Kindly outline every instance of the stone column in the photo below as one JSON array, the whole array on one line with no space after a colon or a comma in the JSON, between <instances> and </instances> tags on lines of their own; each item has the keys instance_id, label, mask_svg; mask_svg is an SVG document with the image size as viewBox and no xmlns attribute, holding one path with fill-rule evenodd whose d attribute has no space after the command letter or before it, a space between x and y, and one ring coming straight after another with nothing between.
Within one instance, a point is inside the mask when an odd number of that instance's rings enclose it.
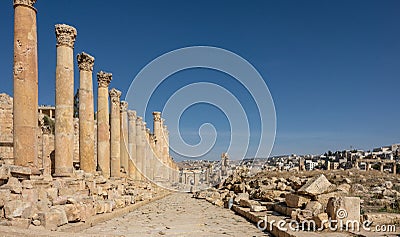
<instances>
[{"instance_id":1,"label":"stone column","mask_svg":"<svg viewBox=\"0 0 400 237\"><path fill-rule=\"evenodd\" d=\"M161 117L161 112L158 112L156 111L152 113L153 115L153 130L156 140L156 146L155 153L157 157L157 158L161 160L162 141L162 136Z\"/></svg>"},{"instance_id":2,"label":"stone column","mask_svg":"<svg viewBox=\"0 0 400 237\"><path fill-rule=\"evenodd\" d=\"M120 122L120 99L121 93L118 89L112 88L109 93L111 100L111 122L110 120L111 128L111 146L110 150L111 154L111 177L121 177L120 170L121 166L120 157L120 144L121 136L120 131L121 133Z\"/></svg>"},{"instance_id":3,"label":"stone column","mask_svg":"<svg viewBox=\"0 0 400 237\"><path fill-rule=\"evenodd\" d=\"M110 142L109 109L109 94L108 87L112 79L112 74L101 71L97 75L98 86L97 103L97 149L98 165L99 169L104 177L109 178L110 176Z\"/></svg>"},{"instance_id":4,"label":"stone column","mask_svg":"<svg viewBox=\"0 0 400 237\"><path fill-rule=\"evenodd\" d=\"M137 167L140 173L140 178L145 181L145 176L144 172L145 172L144 168L146 164L146 159L145 144L145 139L143 125L143 121L142 117L138 116L136 120L136 151Z\"/></svg>"},{"instance_id":5,"label":"stone column","mask_svg":"<svg viewBox=\"0 0 400 237\"><path fill-rule=\"evenodd\" d=\"M166 125L164 124L165 120L163 120L163 130L162 128L163 134L163 156L166 162L165 161L166 169L166 178L170 181L172 181L172 160L170 156L169 155L169 143L168 139L169 133Z\"/></svg>"},{"instance_id":6,"label":"stone column","mask_svg":"<svg viewBox=\"0 0 400 237\"><path fill-rule=\"evenodd\" d=\"M37 47L37 35L36 10L33 6L37 0L14 0L14 51L13 88L14 92L13 105L13 148L14 164L22 166L31 167L34 173L38 173L38 147L37 138L38 116L38 70Z\"/></svg>"},{"instance_id":7,"label":"stone column","mask_svg":"<svg viewBox=\"0 0 400 237\"><path fill-rule=\"evenodd\" d=\"M128 103L125 101L121 101L120 106L120 111L121 121L120 119L121 126L120 124L121 132L120 148L121 162L121 167L125 174L129 175L129 170L128 163L129 159L128 148L128 119L127 115Z\"/></svg>"},{"instance_id":8,"label":"stone column","mask_svg":"<svg viewBox=\"0 0 400 237\"><path fill-rule=\"evenodd\" d=\"M137 116L136 115L136 111L128 110L128 121L129 125L128 142L129 159L128 164L129 173L129 177L133 179L139 179L138 174L138 172L136 168L137 161L136 150L136 120Z\"/></svg>"},{"instance_id":9,"label":"stone column","mask_svg":"<svg viewBox=\"0 0 400 237\"><path fill-rule=\"evenodd\" d=\"M146 137L145 143L146 151L146 159L145 176L149 179L151 179L151 158L152 150L150 142L151 138L151 133L149 128L147 128L145 129Z\"/></svg>"},{"instance_id":10,"label":"stone column","mask_svg":"<svg viewBox=\"0 0 400 237\"><path fill-rule=\"evenodd\" d=\"M57 54L56 77L56 97L55 102L56 106L55 123L55 176L71 176L73 169L74 141L73 111L74 99L74 68L73 49L77 33L75 28L64 24L59 24L55 26L55 31L57 39Z\"/></svg>"},{"instance_id":11,"label":"stone column","mask_svg":"<svg viewBox=\"0 0 400 237\"><path fill-rule=\"evenodd\" d=\"M136 166L139 172L139 175L140 179L143 179L143 161L145 157L145 149L144 144L142 141L143 134L142 130L143 124L142 117L138 116L136 122L136 159L137 161Z\"/></svg>"},{"instance_id":12,"label":"stone column","mask_svg":"<svg viewBox=\"0 0 400 237\"><path fill-rule=\"evenodd\" d=\"M95 173L97 165L94 149L95 140L94 131L95 133L94 124L94 107L92 75L94 62L94 58L88 54L82 53L77 56L78 65L80 72L79 102L79 146L80 168L86 172L91 173Z\"/></svg>"},{"instance_id":13,"label":"stone column","mask_svg":"<svg viewBox=\"0 0 400 237\"><path fill-rule=\"evenodd\" d=\"M380 164L380 172L383 172L384 170L384 164L382 161Z\"/></svg>"},{"instance_id":14,"label":"stone column","mask_svg":"<svg viewBox=\"0 0 400 237\"><path fill-rule=\"evenodd\" d=\"M167 127L163 122L162 136L163 140L162 145L163 145L162 152L164 158L165 156L165 160L168 160L169 158L169 148L168 139L169 133L167 129Z\"/></svg>"},{"instance_id":15,"label":"stone column","mask_svg":"<svg viewBox=\"0 0 400 237\"><path fill-rule=\"evenodd\" d=\"M49 137L51 133L51 131L49 127L47 126L42 126L42 161L43 175L46 180L51 180L51 160L50 156L51 150L49 150Z\"/></svg>"},{"instance_id":16,"label":"stone column","mask_svg":"<svg viewBox=\"0 0 400 237\"><path fill-rule=\"evenodd\" d=\"M143 150L142 168L142 173L145 180L147 177L148 153L147 154L148 150L147 148L148 144L147 135L146 129L147 123L143 121L142 124L141 137L141 141L143 148L144 152Z\"/></svg>"},{"instance_id":17,"label":"stone column","mask_svg":"<svg viewBox=\"0 0 400 237\"><path fill-rule=\"evenodd\" d=\"M393 163L393 174L396 175L397 169L396 171L397 168L397 164L395 163Z\"/></svg>"},{"instance_id":18,"label":"stone column","mask_svg":"<svg viewBox=\"0 0 400 237\"><path fill-rule=\"evenodd\" d=\"M165 146L166 146L165 127L164 122L165 124L165 119L163 118L161 118L161 137L160 150L160 154L161 160L163 164L162 171L162 176L164 180L168 180L169 177L168 172L168 159L169 157L165 155L166 151Z\"/></svg>"}]
</instances>

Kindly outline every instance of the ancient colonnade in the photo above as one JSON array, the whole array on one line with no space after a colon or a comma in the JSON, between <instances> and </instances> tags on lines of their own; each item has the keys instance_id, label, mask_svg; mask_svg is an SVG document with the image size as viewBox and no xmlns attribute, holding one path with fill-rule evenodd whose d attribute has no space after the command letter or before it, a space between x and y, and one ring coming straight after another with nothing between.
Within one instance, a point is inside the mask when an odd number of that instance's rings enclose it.
<instances>
[{"instance_id":1,"label":"ancient colonnade","mask_svg":"<svg viewBox=\"0 0 400 237\"><path fill-rule=\"evenodd\" d=\"M127 177L138 180L151 179L174 182L178 181L178 167L169 154L169 133L160 112L153 112L154 132L146 128L146 122L132 110L128 109L128 103L121 100L122 92L115 88L109 90L109 86L112 80L112 74L101 71L97 73L97 114L94 110L93 81L93 70L95 57L83 52L76 57L79 71L79 168L87 173L93 173L98 172L107 178ZM14 164L31 168L32 172L48 174L49 160L42 162L46 167L38 167L37 129L38 125L38 75L36 10L33 6L37 0L14 0L15 17L14 52ZM73 118L74 112L74 47L78 31L74 27L64 24L56 24L55 29L57 58L56 68L55 125L55 151L53 176L64 177L73 176L74 134ZM48 139L49 128L42 128L43 139Z\"/></svg>"}]
</instances>

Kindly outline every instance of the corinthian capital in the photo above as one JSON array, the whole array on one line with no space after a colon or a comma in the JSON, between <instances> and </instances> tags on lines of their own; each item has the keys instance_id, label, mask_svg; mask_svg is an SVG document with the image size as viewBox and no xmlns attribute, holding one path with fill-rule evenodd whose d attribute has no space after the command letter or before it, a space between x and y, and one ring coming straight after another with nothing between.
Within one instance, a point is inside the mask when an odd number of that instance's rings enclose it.
<instances>
[{"instance_id":1,"label":"corinthian capital","mask_svg":"<svg viewBox=\"0 0 400 237\"><path fill-rule=\"evenodd\" d=\"M120 104L120 108L121 112L127 112L128 106L128 102L125 101L121 101Z\"/></svg>"},{"instance_id":2,"label":"corinthian capital","mask_svg":"<svg viewBox=\"0 0 400 237\"><path fill-rule=\"evenodd\" d=\"M73 48L74 48L74 44L76 39L77 33L76 29L74 27L64 24L58 24L56 25L55 26L55 30L57 41L57 47L62 46L67 46Z\"/></svg>"},{"instance_id":3,"label":"corinthian capital","mask_svg":"<svg viewBox=\"0 0 400 237\"><path fill-rule=\"evenodd\" d=\"M93 70L94 61L94 57L86 53L82 52L82 53L77 55L77 59L79 70L83 71L87 71L92 72Z\"/></svg>"},{"instance_id":4,"label":"corinthian capital","mask_svg":"<svg viewBox=\"0 0 400 237\"><path fill-rule=\"evenodd\" d=\"M129 121L136 120L136 115L137 117L136 112L135 110L128 110L127 114L128 112L128 119Z\"/></svg>"},{"instance_id":5,"label":"corinthian capital","mask_svg":"<svg viewBox=\"0 0 400 237\"><path fill-rule=\"evenodd\" d=\"M136 124L137 126L141 126L143 121L142 118L143 117L137 116L136 120Z\"/></svg>"},{"instance_id":6,"label":"corinthian capital","mask_svg":"<svg viewBox=\"0 0 400 237\"><path fill-rule=\"evenodd\" d=\"M120 97L122 93L120 93L122 92L114 88L112 88L109 92L110 98L111 96L111 102L114 104L118 104L119 106L120 102Z\"/></svg>"},{"instance_id":7,"label":"corinthian capital","mask_svg":"<svg viewBox=\"0 0 400 237\"><path fill-rule=\"evenodd\" d=\"M24 5L29 7L34 8L33 6L36 2L38 0L14 0L13 3L14 7L18 5Z\"/></svg>"},{"instance_id":8,"label":"corinthian capital","mask_svg":"<svg viewBox=\"0 0 400 237\"><path fill-rule=\"evenodd\" d=\"M152 113L153 115L154 122L155 121L161 121L161 112L158 112L156 111Z\"/></svg>"},{"instance_id":9,"label":"corinthian capital","mask_svg":"<svg viewBox=\"0 0 400 237\"><path fill-rule=\"evenodd\" d=\"M98 88L99 87L107 88L109 85L112 79L112 74L110 73L108 73L101 71L97 73Z\"/></svg>"}]
</instances>

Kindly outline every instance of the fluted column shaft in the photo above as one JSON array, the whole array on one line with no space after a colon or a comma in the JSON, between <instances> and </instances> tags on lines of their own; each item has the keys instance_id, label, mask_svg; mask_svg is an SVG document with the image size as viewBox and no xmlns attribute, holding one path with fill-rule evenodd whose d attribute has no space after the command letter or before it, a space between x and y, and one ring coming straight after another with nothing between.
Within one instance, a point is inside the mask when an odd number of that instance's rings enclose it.
<instances>
[{"instance_id":1,"label":"fluted column shaft","mask_svg":"<svg viewBox=\"0 0 400 237\"><path fill-rule=\"evenodd\" d=\"M121 166L120 157L120 142L121 138L120 117L120 100L121 92L113 88L114 89L111 89L109 93L111 98L111 122L110 120L111 128L111 143L110 141L111 149L110 147L111 155L111 177L119 177L121 176L120 171Z\"/></svg>"},{"instance_id":2,"label":"fluted column shaft","mask_svg":"<svg viewBox=\"0 0 400 237\"><path fill-rule=\"evenodd\" d=\"M94 58L86 53L82 53L77 56L78 65L80 72L79 100L79 146L80 168L86 172L91 173L95 173L97 164L94 149L95 139L94 132L95 134L94 121L94 107L92 74L93 70Z\"/></svg>"},{"instance_id":3,"label":"fluted column shaft","mask_svg":"<svg viewBox=\"0 0 400 237\"><path fill-rule=\"evenodd\" d=\"M121 101L120 106L120 114L121 118L120 123L121 123L120 127L121 127L120 147L121 163L121 167L124 171L126 175L129 175L129 167L128 140L128 119L127 115L128 103L125 101Z\"/></svg>"},{"instance_id":4,"label":"fluted column shaft","mask_svg":"<svg viewBox=\"0 0 400 237\"><path fill-rule=\"evenodd\" d=\"M36 0L26 1L22 1L14 0L14 60L13 87L14 91L13 106L13 142L14 164L24 166L31 167L33 172L38 172L38 148L37 137L38 115L38 70L37 47L37 33L36 10L33 6Z\"/></svg>"},{"instance_id":5,"label":"fluted column shaft","mask_svg":"<svg viewBox=\"0 0 400 237\"><path fill-rule=\"evenodd\" d=\"M73 169L74 139L73 113L74 97L74 66L73 51L76 35L76 29L67 25L59 25L61 24L55 26L57 41L57 53L56 76L56 92L55 137L55 176L71 176Z\"/></svg>"},{"instance_id":6,"label":"fluted column shaft","mask_svg":"<svg viewBox=\"0 0 400 237\"><path fill-rule=\"evenodd\" d=\"M108 87L112 79L112 74L101 71L97 75L98 86L97 111L97 149L98 165L99 169L104 177L109 178L110 176L110 134L109 103L109 94Z\"/></svg>"}]
</instances>

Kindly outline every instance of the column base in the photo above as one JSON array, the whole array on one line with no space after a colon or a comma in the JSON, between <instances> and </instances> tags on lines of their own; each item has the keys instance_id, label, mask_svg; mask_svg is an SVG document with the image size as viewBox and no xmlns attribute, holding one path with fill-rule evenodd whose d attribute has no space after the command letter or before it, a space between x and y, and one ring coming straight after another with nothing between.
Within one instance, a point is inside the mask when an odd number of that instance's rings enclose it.
<instances>
[{"instance_id":1,"label":"column base","mask_svg":"<svg viewBox=\"0 0 400 237\"><path fill-rule=\"evenodd\" d=\"M55 177L71 177L73 174L73 168L55 168L55 173L52 175Z\"/></svg>"}]
</instances>

